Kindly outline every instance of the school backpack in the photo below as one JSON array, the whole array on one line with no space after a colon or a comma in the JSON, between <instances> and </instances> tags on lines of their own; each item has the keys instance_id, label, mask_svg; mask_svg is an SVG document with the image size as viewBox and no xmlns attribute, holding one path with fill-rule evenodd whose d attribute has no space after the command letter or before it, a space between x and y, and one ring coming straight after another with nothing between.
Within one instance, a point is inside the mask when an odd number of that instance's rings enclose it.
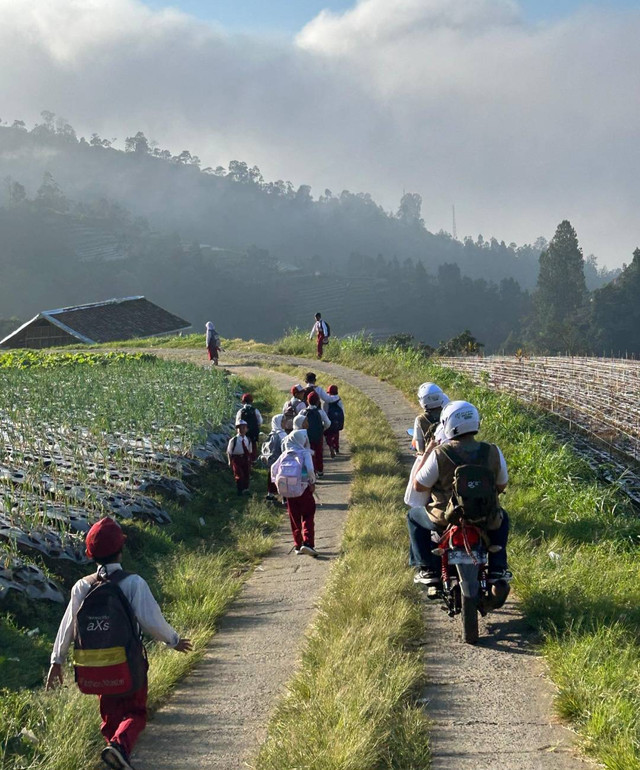
<instances>
[{"instance_id":1,"label":"school backpack","mask_svg":"<svg viewBox=\"0 0 640 770\"><path fill-rule=\"evenodd\" d=\"M344 426L344 413L338 402L328 404L327 414L331 422L330 430L334 432L343 430Z\"/></svg>"},{"instance_id":2,"label":"school backpack","mask_svg":"<svg viewBox=\"0 0 640 770\"><path fill-rule=\"evenodd\" d=\"M288 433L293 430L293 421L296 415L296 409L291 400L289 400L286 404L283 410L283 416L281 424L284 431Z\"/></svg>"},{"instance_id":3,"label":"school backpack","mask_svg":"<svg viewBox=\"0 0 640 770\"><path fill-rule=\"evenodd\" d=\"M316 387L315 385L311 385L309 384L303 389L302 394L301 400L304 402L305 406L307 405L307 398L309 394L316 392Z\"/></svg>"},{"instance_id":4,"label":"school backpack","mask_svg":"<svg viewBox=\"0 0 640 770\"><path fill-rule=\"evenodd\" d=\"M107 576L92 576L89 580L92 584L77 613L74 623L74 648L73 659L75 671L75 680L82 694L123 695L137 691L144 685L147 668L146 652L142 640L142 633L131 606L118 584L130 574L121 569Z\"/></svg>"},{"instance_id":5,"label":"school backpack","mask_svg":"<svg viewBox=\"0 0 640 770\"><path fill-rule=\"evenodd\" d=\"M262 444L260 459L265 466L269 468L281 454L282 450L282 443L280 435L277 431L272 431L269 435L266 441Z\"/></svg>"},{"instance_id":6,"label":"school backpack","mask_svg":"<svg viewBox=\"0 0 640 770\"><path fill-rule=\"evenodd\" d=\"M278 459L278 465L274 479L274 483L277 489L279 494L286 498L296 498L301 496L306 488L303 484L303 471L305 471L303 459L300 456L294 449L289 449Z\"/></svg>"},{"instance_id":7,"label":"school backpack","mask_svg":"<svg viewBox=\"0 0 640 770\"><path fill-rule=\"evenodd\" d=\"M482 442L474 463L464 459L449 445L442 445L440 450L455 467L453 476L452 497L445 514L446 520L450 523L457 523L462 519L469 523L484 526L496 518L498 511L495 476L489 465L489 457L492 445Z\"/></svg>"},{"instance_id":8,"label":"school backpack","mask_svg":"<svg viewBox=\"0 0 640 770\"><path fill-rule=\"evenodd\" d=\"M326 332L325 339L327 339L330 337L331 333L330 329L330 325L325 320L324 324L326 328Z\"/></svg>"},{"instance_id":9,"label":"school backpack","mask_svg":"<svg viewBox=\"0 0 640 770\"><path fill-rule=\"evenodd\" d=\"M318 408L309 408L302 411L302 413L306 416L308 423L307 434L310 442L317 442L321 440L324 434L324 426Z\"/></svg>"},{"instance_id":10,"label":"school backpack","mask_svg":"<svg viewBox=\"0 0 640 770\"><path fill-rule=\"evenodd\" d=\"M240 417L248 424L247 433L248 437L255 441L258 439L260 431L255 408L252 404L245 404L240 411Z\"/></svg>"}]
</instances>

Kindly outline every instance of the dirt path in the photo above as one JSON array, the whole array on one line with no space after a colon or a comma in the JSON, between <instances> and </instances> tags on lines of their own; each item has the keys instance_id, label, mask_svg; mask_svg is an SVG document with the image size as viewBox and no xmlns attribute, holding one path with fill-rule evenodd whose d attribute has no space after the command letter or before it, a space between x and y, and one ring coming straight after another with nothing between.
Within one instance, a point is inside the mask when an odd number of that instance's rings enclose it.
<instances>
[{"instance_id":1,"label":"dirt path","mask_svg":"<svg viewBox=\"0 0 640 770\"><path fill-rule=\"evenodd\" d=\"M576 770L593 765L576 754L574 734L553 717L554 687L547 678L544 662L536 653L534 645L535 637L517 608L517 602L511 599L502 611L481 622L481 640L475 648L459 641L459 619L450 620L437 604L425 601L425 662L429 683L422 695L426 708L434 722L432 736L433 770ZM395 388L375 378L336 364L286 356L239 355L227 358L233 361L256 360L288 363L340 378L362 391L380 406L391 426L407 462L412 462L406 429L412 425L417 409Z\"/></svg>"},{"instance_id":2,"label":"dirt path","mask_svg":"<svg viewBox=\"0 0 640 770\"><path fill-rule=\"evenodd\" d=\"M283 522L275 540L275 547L246 583L239 598L224 617L201 662L190 676L177 687L168 704L157 712L138 744L134 758L135 766L141 770L189 770L246 768L265 737L269 712L295 669L306 629L313 618L316 600L321 595L332 561L338 556L349 491L351 464L347 453L325 463L325 478L317 487L321 503L316 512L316 546L322 555L317 560L291 552L292 542L288 520L283 508ZM235 375L268 376L278 388L289 391L292 377L255 367L229 366ZM180 359L196 360L180 351Z\"/></svg>"}]
</instances>

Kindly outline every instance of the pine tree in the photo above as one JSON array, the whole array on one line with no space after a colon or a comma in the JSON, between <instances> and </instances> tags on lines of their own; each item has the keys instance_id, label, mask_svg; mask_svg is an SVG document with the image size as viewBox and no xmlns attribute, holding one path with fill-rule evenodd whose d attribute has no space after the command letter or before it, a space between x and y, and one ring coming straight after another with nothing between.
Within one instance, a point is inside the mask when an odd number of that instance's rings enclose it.
<instances>
[{"instance_id":1,"label":"pine tree","mask_svg":"<svg viewBox=\"0 0 640 770\"><path fill-rule=\"evenodd\" d=\"M584 275L584 259L575 230L568 221L564 220L558 227L554 236L547 248L541 254L539 260L540 267L536 292L534 296L534 344L540 351L577 353L585 349L586 343L584 333L587 293Z\"/></svg>"}]
</instances>

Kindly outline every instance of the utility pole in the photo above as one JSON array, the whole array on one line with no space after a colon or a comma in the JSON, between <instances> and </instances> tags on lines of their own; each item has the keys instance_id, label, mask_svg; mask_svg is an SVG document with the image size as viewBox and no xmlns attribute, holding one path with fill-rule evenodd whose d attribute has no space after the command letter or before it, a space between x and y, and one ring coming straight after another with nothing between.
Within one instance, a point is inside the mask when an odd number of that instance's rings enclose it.
<instances>
[{"instance_id":1,"label":"utility pole","mask_svg":"<svg viewBox=\"0 0 640 770\"><path fill-rule=\"evenodd\" d=\"M452 235L454 240L458 239L457 233L456 214L455 208L455 204L453 204L452 207Z\"/></svg>"}]
</instances>

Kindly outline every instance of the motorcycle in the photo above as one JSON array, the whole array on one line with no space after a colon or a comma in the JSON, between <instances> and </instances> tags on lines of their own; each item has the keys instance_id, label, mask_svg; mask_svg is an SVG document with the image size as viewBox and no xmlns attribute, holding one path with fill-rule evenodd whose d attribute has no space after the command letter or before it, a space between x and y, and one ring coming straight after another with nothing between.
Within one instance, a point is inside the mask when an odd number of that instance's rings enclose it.
<instances>
[{"instance_id":1,"label":"motorcycle","mask_svg":"<svg viewBox=\"0 0 640 770\"><path fill-rule=\"evenodd\" d=\"M465 643L474 644L479 640L478 614L484 617L488 612L496 610L503 606L510 592L509 578L491 582L488 577L488 553L500 550L501 546L493 546L488 544L485 531L474 525L461 521L459 524L450 525L441 536L434 532L438 545L432 552L441 557L442 567L442 587L440 595L443 600L442 608L452 618L459 614L462 622L462 639Z\"/></svg>"}]
</instances>

